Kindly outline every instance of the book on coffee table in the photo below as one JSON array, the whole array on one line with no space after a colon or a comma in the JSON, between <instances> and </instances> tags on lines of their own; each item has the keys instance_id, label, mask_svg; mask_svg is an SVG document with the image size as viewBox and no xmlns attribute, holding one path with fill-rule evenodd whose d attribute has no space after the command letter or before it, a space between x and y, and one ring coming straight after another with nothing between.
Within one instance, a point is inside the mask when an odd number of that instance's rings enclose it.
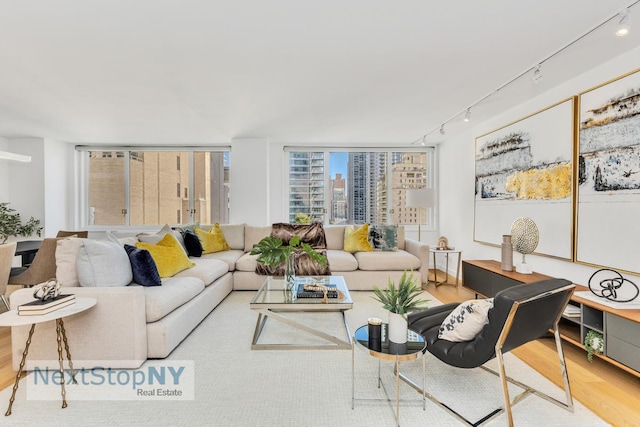
<instances>
[{"instance_id":1,"label":"book on coffee table","mask_svg":"<svg viewBox=\"0 0 640 427\"><path fill-rule=\"evenodd\" d=\"M296 298L323 298L325 293L321 290L305 290L305 283L299 283L297 286ZM327 298L337 298L338 296L337 286L334 284L323 284L321 285L327 288Z\"/></svg>"},{"instance_id":2,"label":"book on coffee table","mask_svg":"<svg viewBox=\"0 0 640 427\"><path fill-rule=\"evenodd\" d=\"M17 310L19 315L40 315L45 314L75 303L75 294L61 294L54 298L47 301L37 300L20 305Z\"/></svg>"}]
</instances>

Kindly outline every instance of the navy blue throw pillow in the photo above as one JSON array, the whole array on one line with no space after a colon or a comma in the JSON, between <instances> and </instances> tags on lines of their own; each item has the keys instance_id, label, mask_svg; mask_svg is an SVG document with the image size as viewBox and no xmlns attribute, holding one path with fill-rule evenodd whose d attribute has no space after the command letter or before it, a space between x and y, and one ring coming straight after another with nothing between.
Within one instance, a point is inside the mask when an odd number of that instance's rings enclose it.
<instances>
[{"instance_id":1,"label":"navy blue throw pillow","mask_svg":"<svg viewBox=\"0 0 640 427\"><path fill-rule=\"evenodd\" d=\"M156 265L149 251L145 249L142 249L129 245L124 244L124 248L128 254L132 269L133 277L133 281L143 286L161 286L161 279Z\"/></svg>"},{"instance_id":2,"label":"navy blue throw pillow","mask_svg":"<svg viewBox=\"0 0 640 427\"><path fill-rule=\"evenodd\" d=\"M183 231L183 239L189 256L197 257L201 257L203 250L200 240L194 232L187 230Z\"/></svg>"}]
</instances>

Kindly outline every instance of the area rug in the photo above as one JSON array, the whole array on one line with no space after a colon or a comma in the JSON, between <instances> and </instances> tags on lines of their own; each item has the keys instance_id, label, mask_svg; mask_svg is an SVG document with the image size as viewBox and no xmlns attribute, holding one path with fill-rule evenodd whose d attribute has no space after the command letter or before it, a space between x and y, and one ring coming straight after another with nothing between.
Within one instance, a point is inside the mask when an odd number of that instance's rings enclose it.
<instances>
[{"instance_id":1,"label":"area rug","mask_svg":"<svg viewBox=\"0 0 640 427\"><path fill-rule=\"evenodd\" d=\"M352 352L348 350L251 350L250 346L257 316L248 306L254 292L243 291L231 293L163 363L186 361L193 364L193 398L182 399L128 400L123 395L90 399L74 385L67 385L68 408L60 409L60 400L41 400L27 399L25 379L21 382L11 416L3 418L2 425L29 426L123 426L128 425L181 426L317 426L322 427L395 425L395 378L391 361L380 364L384 387L377 388L378 361L357 347L354 354L356 402L352 410ZM469 419L475 419L503 405L499 379L481 369L465 370L448 367L427 354L427 391ZM513 409L516 426L601 426L608 425L579 403L575 401L575 413L570 413L536 396L528 396ZM463 424L427 399L424 410L420 394L401 382L400 426L458 426ZM564 392L512 355L505 356L508 375L562 399ZM351 334L371 316L385 318L386 314L369 292L353 292L354 309L346 312ZM323 343L286 325L268 320L260 342ZM298 314L298 319L343 339L347 337L339 313ZM421 382L422 359L401 363L401 372ZM0 404L8 403L11 387L0 391ZM508 425L504 414L487 424L493 426ZM429 294L423 293L432 306L440 303ZM510 387L510 393L517 393L518 387Z\"/></svg>"}]
</instances>

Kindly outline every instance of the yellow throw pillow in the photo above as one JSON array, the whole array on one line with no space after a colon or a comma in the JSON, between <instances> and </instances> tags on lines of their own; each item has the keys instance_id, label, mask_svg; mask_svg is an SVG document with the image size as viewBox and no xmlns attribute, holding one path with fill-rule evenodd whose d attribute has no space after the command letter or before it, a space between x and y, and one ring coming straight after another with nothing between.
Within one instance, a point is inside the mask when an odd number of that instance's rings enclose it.
<instances>
[{"instance_id":1,"label":"yellow throw pillow","mask_svg":"<svg viewBox=\"0 0 640 427\"><path fill-rule=\"evenodd\" d=\"M215 223L208 232L196 227L194 229L203 249L203 254L212 253L230 250L230 248L220 228L219 223Z\"/></svg>"},{"instance_id":2,"label":"yellow throw pillow","mask_svg":"<svg viewBox=\"0 0 640 427\"><path fill-rule=\"evenodd\" d=\"M369 224L365 224L358 229L359 230L354 230L353 226L346 226L345 228L344 243L343 247L344 251L352 253L359 252L365 252L373 251L372 247L368 240L369 230Z\"/></svg>"},{"instance_id":3,"label":"yellow throw pillow","mask_svg":"<svg viewBox=\"0 0 640 427\"><path fill-rule=\"evenodd\" d=\"M156 264L160 277L170 277L184 270L196 266L188 258L180 244L171 233L168 233L156 244L140 242L136 243L136 247L148 250Z\"/></svg>"}]
</instances>

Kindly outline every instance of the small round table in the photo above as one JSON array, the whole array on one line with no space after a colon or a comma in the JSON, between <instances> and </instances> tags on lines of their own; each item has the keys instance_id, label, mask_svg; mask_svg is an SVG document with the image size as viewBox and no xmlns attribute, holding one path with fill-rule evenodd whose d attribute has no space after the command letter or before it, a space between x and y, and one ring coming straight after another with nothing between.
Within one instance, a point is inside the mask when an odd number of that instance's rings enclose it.
<instances>
[{"instance_id":1,"label":"small round table","mask_svg":"<svg viewBox=\"0 0 640 427\"><path fill-rule=\"evenodd\" d=\"M409 329L407 333L407 342L402 344L397 344L389 341L388 336L388 324L382 324L381 341L377 343L369 343L368 325L364 325L358 328L354 334L354 343L352 349L352 409L354 409L355 401L355 347L357 346L367 352L371 356L378 359L378 389L382 384L380 372L380 361L385 360L395 362L396 387L396 409L395 414L397 426L399 426L400 379L400 362L414 360L424 355L426 348L426 343L423 337L415 331ZM426 358L422 357L423 384L422 391L423 410L426 410L426 396L425 392L426 384L426 371L425 362Z\"/></svg>"},{"instance_id":2,"label":"small round table","mask_svg":"<svg viewBox=\"0 0 640 427\"><path fill-rule=\"evenodd\" d=\"M63 320L63 318L80 313L93 307L97 302L96 298L76 297L75 303L43 315L19 315L16 308L0 315L0 326L13 327L31 325L20 364L7 410L5 416L11 415L11 411L15 396L24 367L29 348L35 328L36 324L51 321L56 321L56 331L59 361L60 365L61 381L62 409L67 407L65 385L62 347L63 343L65 349L71 375L74 385L76 382L70 352Z\"/></svg>"}]
</instances>

